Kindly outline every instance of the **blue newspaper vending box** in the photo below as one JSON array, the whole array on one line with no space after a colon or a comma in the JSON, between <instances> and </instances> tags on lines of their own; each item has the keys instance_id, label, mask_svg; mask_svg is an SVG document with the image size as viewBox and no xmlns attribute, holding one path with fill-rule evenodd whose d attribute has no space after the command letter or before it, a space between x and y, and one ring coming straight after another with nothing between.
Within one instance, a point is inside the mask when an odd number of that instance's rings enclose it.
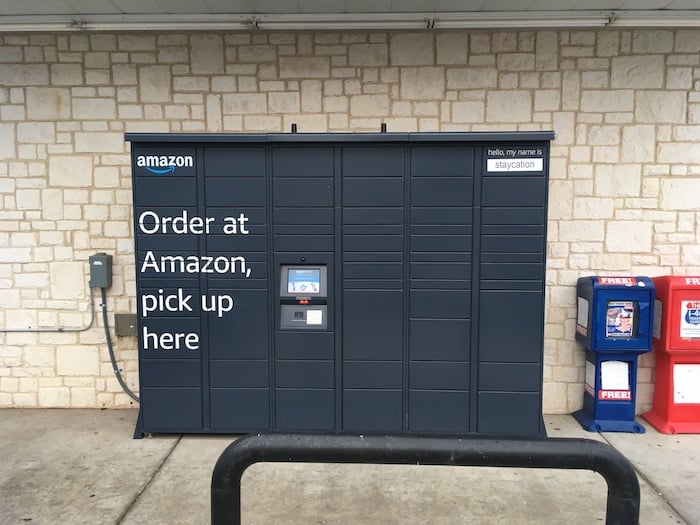
<instances>
[{"instance_id":1,"label":"blue newspaper vending box","mask_svg":"<svg viewBox=\"0 0 700 525\"><path fill-rule=\"evenodd\" d=\"M635 421L636 382L638 354L650 351L653 326L654 285L648 277L610 277L588 276L577 279L577 310L576 339L586 347L586 368L583 407L573 415L587 431L615 431L643 433L645 428Z\"/></svg>"}]
</instances>

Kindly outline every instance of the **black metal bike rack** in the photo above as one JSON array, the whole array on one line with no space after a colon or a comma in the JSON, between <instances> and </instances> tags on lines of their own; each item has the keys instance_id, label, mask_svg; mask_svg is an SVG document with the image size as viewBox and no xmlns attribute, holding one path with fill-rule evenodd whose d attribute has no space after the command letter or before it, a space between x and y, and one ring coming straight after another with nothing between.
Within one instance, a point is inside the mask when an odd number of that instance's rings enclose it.
<instances>
[{"instance_id":1,"label":"black metal bike rack","mask_svg":"<svg viewBox=\"0 0 700 525\"><path fill-rule=\"evenodd\" d=\"M607 525L637 525L639 520L640 498L639 482L631 463L615 449L603 443L587 439L569 438L534 439L505 437L433 437L389 435L385 436L286 434L260 434L246 436L231 444L222 452L213 470L211 489L211 525L241 524L241 478L245 470L254 463L265 462L350 463L359 464L408 464L569 469L591 470L603 475L608 485L606 520Z\"/></svg>"}]
</instances>

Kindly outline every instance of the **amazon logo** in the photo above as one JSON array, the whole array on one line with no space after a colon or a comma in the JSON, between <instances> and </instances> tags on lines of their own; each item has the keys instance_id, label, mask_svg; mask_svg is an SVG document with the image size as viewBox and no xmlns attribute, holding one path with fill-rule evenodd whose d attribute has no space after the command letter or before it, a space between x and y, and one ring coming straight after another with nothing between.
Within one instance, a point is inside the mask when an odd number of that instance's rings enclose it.
<instances>
[{"instance_id":1,"label":"amazon logo","mask_svg":"<svg viewBox=\"0 0 700 525\"><path fill-rule=\"evenodd\" d=\"M136 158L136 166L144 168L154 174L163 175L173 173L178 168L188 167L190 168L194 166L194 158L190 155L141 155Z\"/></svg>"}]
</instances>

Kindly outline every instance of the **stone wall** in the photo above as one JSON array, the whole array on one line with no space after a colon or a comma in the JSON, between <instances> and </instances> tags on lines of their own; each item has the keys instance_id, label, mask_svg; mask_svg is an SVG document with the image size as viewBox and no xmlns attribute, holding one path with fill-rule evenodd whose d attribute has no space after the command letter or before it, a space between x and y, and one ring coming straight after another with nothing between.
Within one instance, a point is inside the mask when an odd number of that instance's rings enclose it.
<instances>
[{"instance_id":1,"label":"stone wall","mask_svg":"<svg viewBox=\"0 0 700 525\"><path fill-rule=\"evenodd\" d=\"M115 256L114 283L108 295L108 312L135 312L135 295L129 158L123 132L287 132L295 122L301 132L378 131L383 121L391 131L555 130L551 166L545 362L545 412L568 412L581 406L584 357L574 340L576 278L588 274L700 274L700 30L576 30L572 31L305 33L24 34L0 34L0 326L9 329L80 327L90 323L87 257L102 250ZM83 332L0 333L0 406L89 407L129 406L130 401L113 378L99 317L94 327ZM136 338L112 338L129 385L137 387ZM639 410L649 408L653 388L653 355L644 355L639 374Z\"/></svg>"}]
</instances>

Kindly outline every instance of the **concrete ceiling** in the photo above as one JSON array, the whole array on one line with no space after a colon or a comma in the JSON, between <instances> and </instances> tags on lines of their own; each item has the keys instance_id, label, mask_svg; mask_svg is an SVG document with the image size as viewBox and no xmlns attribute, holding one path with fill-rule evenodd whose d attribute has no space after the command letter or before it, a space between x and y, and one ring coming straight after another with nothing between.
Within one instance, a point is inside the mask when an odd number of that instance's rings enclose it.
<instances>
[{"instance_id":1,"label":"concrete ceiling","mask_svg":"<svg viewBox=\"0 0 700 525\"><path fill-rule=\"evenodd\" d=\"M656 18L661 26L700 26L700 0L694 0L20 0L0 0L0 31L64 30L153 29L176 27L184 29L224 28L243 29L253 27L276 29L304 28L333 29L363 27L410 27L415 22L418 28L428 22L428 28L471 27L536 27L538 22L541 26L652 25Z\"/></svg>"}]
</instances>

